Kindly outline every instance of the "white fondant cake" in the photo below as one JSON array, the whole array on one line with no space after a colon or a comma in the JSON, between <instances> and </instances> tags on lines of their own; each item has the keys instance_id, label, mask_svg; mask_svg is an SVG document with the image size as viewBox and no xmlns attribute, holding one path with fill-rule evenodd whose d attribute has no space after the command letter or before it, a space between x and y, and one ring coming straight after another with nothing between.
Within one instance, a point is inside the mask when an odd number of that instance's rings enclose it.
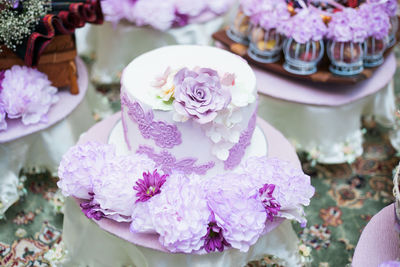
<instances>
[{"instance_id":1,"label":"white fondant cake","mask_svg":"<svg viewBox=\"0 0 400 267\"><path fill-rule=\"evenodd\" d=\"M145 154L151 153L154 157L163 153L169 153L178 161L185 159L196 157L195 167L203 167L198 174L205 174L204 168L207 170L211 169L215 172L232 169L239 164L250 141L255 127L256 109L257 105L256 96L256 78L249 65L239 57L229 52L217 48L202 46L171 46L158 49L138 57L124 70L121 81L122 88L121 93L122 122L124 127L125 139L130 150L136 152L146 146ZM219 76L223 77L226 73L234 75L234 85L229 87L231 102L226 108L218 112L218 114L212 121L205 123L192 119L177 117L172 94L170 100L159 94L163 92L169 92L175 88L174 81L174 75L183 68L191 70L198 68L207 68L217 71ZM164 88L158 89L154 86L155 80L169 69L171 74L165 76Z\"/></svg>"}]
</instances>

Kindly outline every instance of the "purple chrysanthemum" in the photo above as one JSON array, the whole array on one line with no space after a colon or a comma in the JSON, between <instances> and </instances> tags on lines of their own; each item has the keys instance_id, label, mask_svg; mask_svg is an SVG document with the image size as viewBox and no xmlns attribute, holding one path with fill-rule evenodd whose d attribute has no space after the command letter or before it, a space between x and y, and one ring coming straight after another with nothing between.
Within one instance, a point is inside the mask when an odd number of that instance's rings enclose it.
<instances>
[{"instance_id":1,"label":"purple chrysanthemum","mask_svg":"<svg viewBox=\"0 0 400 267\"><path fill-rule=\"evenodd\" d=\"M259 189L260 197L261 199L267 215L267 220L273 221L275 215L276 216L277 216L279 211L280 211L281 206L278 202L273 196L273 193L275 189L275 185L273 184L266 184L261 188Z\"/></svg>"},{"instance_id":2,"label":"purple chrysanthemum","mask_svg":"<svg viewBox=\"0 0 400 267\"><path fill-rule=\"evenodd\" d=\"M154 196L160 193L162 185L166 182L168 175L161 175L156 171L158 170L154 170L153 173L148 172L144 172L143 175L143 179L139 179L136 183L136 184L137 185L132 188L137 191L139 192L135 195L139 198L135 201L137 202L143 202L147 201Z\"/></svg>"},{"instance_id":3,"label":"purple chrysanthemum","mask_svg":"<svg viewBox=\"0 0 400 267\"><path fill-rule=\"evenodd\" d=\"M217 250L221 253L224 249L224 247L229 247L230 245L223 236L223 230L222 228L218 226L217 222L215 221L215 217L214 213L212 213L210 222L207 229L207 234L202 238L206 241L204 241L204 249L205 249L207 253L213 252Z\"/></svg>"},{"instance_id":4,"label":"purple chrysanthemum","mask_svg":"<svg viewBox=\"0 0 400 267\"><path fill-rule=\"evenodd\" d=\"M90 219L100 220L101 218L105 217L105 214L102 212L99 204L94 203L94 193L89 193L91 192L87 193L92 197L86 202L81 203L80 206L83 213Z\"/></svg>"}]
</instances>

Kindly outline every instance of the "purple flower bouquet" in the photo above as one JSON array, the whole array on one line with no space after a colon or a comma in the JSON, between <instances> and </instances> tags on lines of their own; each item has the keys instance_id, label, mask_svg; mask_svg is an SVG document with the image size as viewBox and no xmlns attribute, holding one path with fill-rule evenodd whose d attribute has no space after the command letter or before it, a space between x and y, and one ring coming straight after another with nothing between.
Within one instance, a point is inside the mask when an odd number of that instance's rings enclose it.
<instances>
[{"instance_id":1,"label":"purple flower bouquet","mask_svg":"<svg viewBox=\"0 0 400 267\"><path fill-rule=\"evenodd\" d=\"M263 3L258 11L252 15L252 20L253 25L250 36L249 56L255 60L264 63L270 63L278 61L280 57L284 41L284 37L280 31L284 23L290 18L290 14L287 8L287 3L283 0L268 0Z\"/></svg>"},{"instance_id":2,"label":"purple flower bouquet","mask_svg":"<svg viewBox=\"0 0 400 267\"><path fill-rule=\"evenodd\" d=\"M312 9L307 8L303 8L294 16L287 21L282 28L282 32L284 32L288 38L285 43L284 48L285 59L284 68L289 72L300 75L308 75L316 72L318 63L322 59L324 52L324 44L323 39L327 31L327 28L320 14ZM307 27L299 27L299 25L307 25Z\"/></svg>"}]
</instances>

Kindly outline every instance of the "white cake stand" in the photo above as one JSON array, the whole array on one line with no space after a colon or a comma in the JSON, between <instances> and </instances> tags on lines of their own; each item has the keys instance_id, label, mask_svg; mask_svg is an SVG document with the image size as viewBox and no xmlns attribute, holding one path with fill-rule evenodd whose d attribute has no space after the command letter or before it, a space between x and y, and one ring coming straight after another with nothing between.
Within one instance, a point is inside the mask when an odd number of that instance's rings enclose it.
<instances>
[{"instance_id":1,"label":"white cake stand","mask_svg":"<svg viewBox=\"0 0 400 267\"><path fill-rule=\"evenodd\" d=\"M128 223L120 223L104 218L99 221L93 221L87 218L80 209L77 200L68 197L65 208L63 230L63 237L68 253L68 261L64 266L75 266L80 264L86 266L102 266L106 267L119 266L151 267L182 266L200 267L205 266L220 266L243 267L248 261L259 260L266 254L273 255L287 261L287 266L298 266L298 245L299 241L289 222L282 219L276 220L269 225L269 231L254 244L246 254L234 249L228 249L221 253L213 253L202 255L193 254L169 253L158 241L158 236L153 234L134 234L130 232ZM294 150L290 144L282 135L263 120L257 119L258 128L255 132L256 139L261 136L263 140L257 142L257 146L264 146L263 151L270 157L276 157L290 162L293 167L302 168ZM123 142L123 137L117 130L121 116L118 112L111 117L97 124L81 137L79 143L82 144L88 141L95 141L103 143L114 143L120 153L125 153L118 148L118 142L111 142L115 137ZM253 153L257 153L262 150L257 149Z\"/></svg>"},{"instance_id":2,"label":"white cake stand","mask_svg":"<svg viewBox=\"0 0 400 267\"><path fill-rule=\"evenodd\" d=\"M23 125L20 120L8 120L8 130L0 132L0 219L4 216L5 211L14 203L19 199L19 192L18 188L19 180L19 173L21 168L40 167L44 167L53 172L56 171L63 155L69 148L75 144L81 134L94 124L94 120L85 97L88 87L88 74L85 65L81 59L77 58L76 62L78 71L78 83L80 91L78 95L71 95L68 90L62 90L57 94L60 98L59 102L52 106L48 114L48 123L44 124L43 123L27 126Z\"/></svg>"},{"instance_id":3,"label":"white cake stand","mask_svg":"<svg viewBox=\"0 0 400 267\"><path fill-rule=\"evenodd\" d=\"M332 164L351 162L362 153L363 134L361 120L363 116L374 116L376 121L387 127L394 127L396 110L392 78L396 69L396 60L393 54L388 57L383 65L368 79L354 85L340 85L299 81L274 74L253 67L256 74L258 89L260 94L259 115L281 131L299 150L308 152L312 160L319 163ZM391 140L394 147L400 149L400 130L398 134L393 134Z\"/></svg>"}]
</instances>

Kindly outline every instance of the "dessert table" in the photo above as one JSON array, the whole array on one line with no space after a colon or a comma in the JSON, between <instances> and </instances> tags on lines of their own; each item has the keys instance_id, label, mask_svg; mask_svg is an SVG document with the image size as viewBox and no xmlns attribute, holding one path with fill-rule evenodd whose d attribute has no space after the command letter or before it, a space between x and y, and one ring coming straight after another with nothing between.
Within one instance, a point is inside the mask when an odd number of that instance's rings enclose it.
<instances>
[{"instance_id":1,"label":"dessert table","mask_svg":"<svg viewBox=\"0 0 400 267\"><path fill-rule=\"evenodd\" d=\"M399 234L395 229L394 203L383 209L373 217L364 229L355 250L352 266L355 267L362 267L366 266L375 267L384 262L394 260L398 260L400 257L400 245Z\"/></svg>"},{"instance_id":2,"label":"dessert table","mask_svg":"<svg viewBox=\"0 0 400 267\"><path fill-rule=\"evenodd\" d=\"M260 94L259 115L279 130L294 144L298 150L308 152L310 158L316 162L327 164L333 164L351 162L362 154L363 132L361 122L362 116L373 116L377 122L387 127L394 127L396 110L393 84L392 79L396 69L396 59L392 53L380 68L368 79L353 85L344 85L321 83L315 83L286 78L254 67L257 79L258 90ZM400 148L400 137L394 132L391 142L395 148Z\"/></svg>"},{"instance_id":3,"label":"dessert table","mask_svg":"<svg viewBox=\"0 0 400 267\"><path fill-rule=\"evenodd\" d=\"M59 100L50 110L48 114L48 123L42 123L26 126L19 120L8 120L8 129L0 133L0 219L4 216L5 211L20 198L19 173L22 168L44 167L52 172L56 171L62 156L68 149L75 144L81 134L89 128L94 122L90 109L85 97L88 86L88 74L85 66L82 60L77 58L79 94L75 95L70 94L69 90L60 89L58 94Z\"/></svg>"},{"instance_id":4,"label":"dessert table","mask_svg":"<svg viewBox=\"0 0 400 267\"><path fill-rule=\"evenodd\" d=\"M79 201L69 197L66 202L63 230L63 237L68 253L68 259L66 266L74 265L79 263L88 266L134 266L138 267L151 266L193 266L244 266L247 262L260 259L267 254L273 255L285 260L288 266L299 266L298 245L299 241L289 221L278 219L269 225L267 233L256 242L246 253L231 249L227 249L221 253L212 253L204 255L169 253L158 241L158 236L153 234L134 234L129 231L129 223L120 223L104 218L98 221L88 219L81 211L79 207ZM261 133L266 141L266 148L268 157L276 157L290 162L293 167L301 168L301 166L294 149L286 139L276 130L262 119L258 119L257 123L259 134ZM103 143L113 143L114 129L120 126L121 113L118 113L97 124L93 127L80 138L79 145L90 141L95 141ZM122 128L118 139L123 139L123 132Z\"/></svg>"}]
</instances>

